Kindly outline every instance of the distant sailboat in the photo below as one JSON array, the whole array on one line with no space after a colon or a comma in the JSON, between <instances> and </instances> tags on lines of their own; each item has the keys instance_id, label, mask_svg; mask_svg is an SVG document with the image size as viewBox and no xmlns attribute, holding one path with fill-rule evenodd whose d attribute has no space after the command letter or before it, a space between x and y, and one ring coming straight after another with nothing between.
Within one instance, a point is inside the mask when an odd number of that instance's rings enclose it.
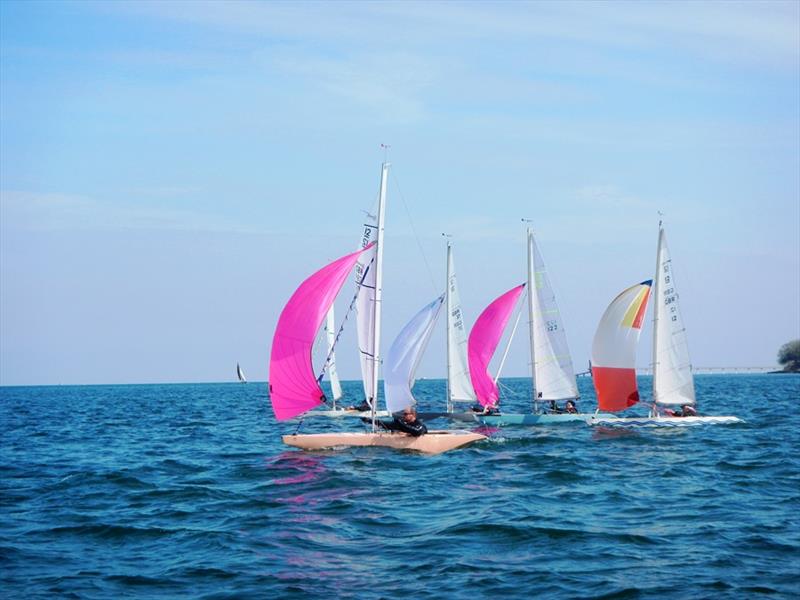
<instances>
[{"instance_id":1,"label":"distant sailboat","mask_svg":"<svg viewBox=\"0 0 800 600\"><path fill-rule=\"evenodd\" d=\"M708 424L729 424L743 422L735 416L674 416L663 414L668 407L693 407L696 403L694 383L688 349L687 337L680 310L670 255L663 228L659 223L659 232L654 292L653 375L653 403L648 418L628 417L598 417L591 424L604 426L681 427ZM625 394L635 382L635 372L632 379L629 369L624 378L607 371L599 372L601 379L595 379L595 385L602 389L607 410L616 411L632 406L639 400L638 391ZM631 356L629 347L626 360L632 365L635 358L635 347Z\"/></svg>"},{"instance_id":2,"label":"distant sailboat","mask_svg":"<svg viewBox=\"0 0 800 600\"><path fill-rule=\"evenodd\" d=\"M447 412L452 414L456 403L467 403L472 404L477 400L470 378L467 356L467 333L460 302L452 252L452 245L448 239L447 245L446 290L446 306L447 318L446 322L447 356Z\"/></svg>"},{"instance_id":3,"label":"distant sailboat","mask_svg":"<svg viewBox=\"0 0 800 600\"><path fill-rule=\"evenodd\" d=\"M475 415L476 420L488 425L539 425L586 421L594 417L593 413L560 413L546 412L547 405L568 400L577 401L579 397L576 379L568 346L564 327L545 265L531 229L527 230L527 300L531 362L531 376L533 413L506 413L494 415Z\"/></svg>"},{"instance_id":4,"label":"distant sailboat","mask_svg":"<svg viewBox=\"0 0 800 600\"><path fill-rule=\"evenodd\" d=\"M326 316L325 332L326 334L328 353L328 367L327 371L332 392L332 404L334 409L336 409L336 403L343 395L341 385L336 367L335 353L334 349L336 338L336 333L334 311L334 307L332 304Z\"/></svg>"},{"instance_id":5,"label":"distant sailboat","mask_svg":"<svg viewBox=\"0 0 800 600\"><path fill-rule=\"evenodd\" d=\"M426 453L437 453L456 448L485 438L478 434L454 431L430 431L423 436L415 437L399 432L376 431L375 421L380 360L380 338L382 282L383 230L388 170L388 162L382 165L375 241L321 269L301 284L282 311L275 334L270 364L270 395L276 418L281 421L299 415L321 404L325 398L311 364L311 350L316 334L350 271L364 257L374 250L374 280L371 316L371 342L366 349L369 377L365 384L366 397L371 406L372 432L345 432L285 435L282 439L288 445L310 450L332 447L377 446L414 450ZM407 327L405 339L410 342L405 345L414 360L398 360L392 368L392 373L410 363L411 368L407 371L409 391L418 358L424 348L427 337L413 339L412 330ZM366 277L362 276L361 283L366 282Z\"/></svg>"},{"instance_id":6,"label":"distant sailboat","mask_svg":"<svg viewBox=\"0 0 800 600\"><path fill-rule=\"evenodd\" d=\"M247 381L243 372L243 371L240 366L238 362L236 366L237 377L240 383L247 383Z\"/></svg>"}]
</instances>

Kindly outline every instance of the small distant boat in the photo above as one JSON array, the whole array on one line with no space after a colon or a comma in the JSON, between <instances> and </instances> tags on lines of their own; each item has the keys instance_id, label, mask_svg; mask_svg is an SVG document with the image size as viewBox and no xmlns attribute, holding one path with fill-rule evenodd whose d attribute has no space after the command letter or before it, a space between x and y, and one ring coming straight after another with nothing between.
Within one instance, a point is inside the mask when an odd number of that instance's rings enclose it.
<instances>
[{"instance_id":1,"label":"small distant boat","mask_svg":"<svg viewBox=\"0 0 800 600\"><path fill-rule=\"evenodd\" d=\"M364 352L370 376L365 383L365 392L371 406L372 432L344 432L284 435L282 439L288 445L309 450L337 447L374 446L414 450L433 455L486 438L479 434L461 431L431 431L416 438L401 432L378 432L375 423L378 386L382 284L383 230L389 164L385 162L382 166L378 206L376 239L361 249L337 260L313 274L299 286L281 312L273 339L270 361L270 397L276 420L286 420L307 412L323 403L326 398L319 384L322 376L315 376L311 359L314 340L349 273L364 255L374 250L374 285L372 289L372 308L368 313L372 321L370 347ZM416 316L399 337L405 352L391 358L393 375L409 366L406 384L410 388L419 357L424 349L429 332L414 339L411 333L417 322Z\"/></svg>"},{"instance_id":2,"label":"small distant boat","mask_svg":"<svg viewBox=\"0 0 800 600\"><path fill-rule=\"evenodd\" d=\"M714 424L730 424L744 422L736 416L672 416L664 413L668 407L694 407L697 403L685 329L680 312L671 259L663 228L660 222L654 292L653 377L653 403L648 417L630 417L598 416L589 423L598 426L653 427L683 427ZM624 292L610 306L598 327L592 352L592 373L598 396L598 405L602 410L619 411L637 403L639 399L634 368L635 354L651 282L647 281Z\"/></svg>"},{"instance_id":3,"label":"small distant boat","mask_svg":"<svg viewBox=\"0 0 800 600\"><path fill-rule=\"evenodd\" d=\"M247 381L243 372L243 371L240 366L238 362L236 366L237 377L240 383L247 383Z\"/></svg>"}]
</instances>

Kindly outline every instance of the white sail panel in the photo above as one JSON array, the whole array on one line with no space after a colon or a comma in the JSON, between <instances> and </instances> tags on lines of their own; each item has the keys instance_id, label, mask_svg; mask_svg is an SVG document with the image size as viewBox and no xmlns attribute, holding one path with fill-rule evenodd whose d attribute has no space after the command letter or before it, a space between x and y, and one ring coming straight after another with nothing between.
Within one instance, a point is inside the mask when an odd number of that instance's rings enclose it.
<instances>
[{"instance_id":1,"label":"white sail panel","mask_svg":"<svg viewBox=\"0 0 800 600\"><path fill-rule=\"evenodd\" d=\"M545 266L532 232L529 232L528 239L529 262L533 272L529 274L530 282L529 297L533 327L533 364L535 399L543 401L569 399L577 398L579 394L565 331L556 300Z\"/></svg>"},{"instance_id":2,"label":"white sail panel","mask_svg":"<svg viewBox=\"0 0 800 600\"><path fill-rule=\"evenodd\" d=\"M448 356L448 388L450 401L459 401L476 402L476 396L470 379L467 358L467 333L460 302L451 247L448 243L447 260L448 285L447 298L447 330L448 342L447 346Z\"/></svg>"},{"instance_id":3,"label":"white sail panel","mask_svg":"<svg viewBox=\"0 0 800 600\"><path fill-rule=\"evenodd\" d=\"M664 230L660 228L657 255L657 268L655 286L654 337L654 363L653 392L655 401L660 404L673 405L693 404L695 400L695 393L686 333L679 307L679 298L676 290L671 259L665 236Z\"/></svg>"},{"instance_id":4,"label":"white sail panel","mask_svg":"<svg viewBox=\"0 0 800 600\"><path fill-rule=\"evenodd\" d=\"M356 302L356 324L360 358L360 362L365 398L370 399L374 392L374 381L375 333L374 329L375 323L376 255L378 247L375 246L361 255L355 269L356 283L359 287ZM361 243L361 249L377 239L377 216L367 213L364 225Z\"/></svg>"},{"instance_id":5,"label":"white sail panel","mask_svg":"<svg viewBox=\"0 0 800 600\"><path fill-rule=\"evenodd\" d=\"M327 314L325 328L327 340L328 354L328 366L327 371L330 382L334 402L338 400L342 397L342 390L336 366L334 347L336 336L334 309L333 304Z\"/></svg>"},{"instance_id":6,"label":"white sail panel","mask_svg":"<svg viewBox=\"0 0 800 600\"><path fill-rule=\"evenodd\" d=\"M416 370L426 347L444 299L443 295L424 308L403 328L392 344L386 356L384 364L384 392L387 410L393 413L403 410L416 404L411 390L414 384Z\"/></svg>"},{"instance_id":7,"label":"white sail panel","mask_svg":"<svg viewBox=\"0 0 800 600\"><path fill-rule=\"evenodd\" d=\"M247 382L244 374L243 371L238 363L237 364L237 376L239 381L243 383Z\"/></svg>"}]
</instances>

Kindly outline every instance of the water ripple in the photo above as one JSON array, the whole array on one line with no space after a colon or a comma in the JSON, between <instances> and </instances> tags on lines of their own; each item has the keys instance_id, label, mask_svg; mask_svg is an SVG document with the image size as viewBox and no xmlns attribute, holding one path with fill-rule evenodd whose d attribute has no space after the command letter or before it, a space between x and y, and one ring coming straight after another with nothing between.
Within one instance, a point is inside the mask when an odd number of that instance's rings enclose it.
<instances>
[{"instance_id":1,"label":"water ripple","mask_svg":"<svg viewBox=\"0 0 800 600\"><path fill-rule=\"evenodd\" d=\"M263 384L0 388L0 508L0 583L7 597L113 598L118 597L279 598L461 598L494 597L601 598L793 598L800 595L800 460L797 455L799 376L700 376L696 384L704 411L745 417L746 425L685 430L606 430L584 427L482 428L491 439L463 450L429 458L377 448L305 453L284 448L279 437L298 425L276 423L269 413ZM444 392L443 382L425 381L415 389L423 407L438 409ZM504 383L520 395L508 399L508 410L524 410L529 381L509 379ZM361 423L306 419L306 432L361 427ZM584 406L591 408L590 380L580 380ZM347 382L344 390L356 397L360 384Z\"/></svg>"}]
</instances>

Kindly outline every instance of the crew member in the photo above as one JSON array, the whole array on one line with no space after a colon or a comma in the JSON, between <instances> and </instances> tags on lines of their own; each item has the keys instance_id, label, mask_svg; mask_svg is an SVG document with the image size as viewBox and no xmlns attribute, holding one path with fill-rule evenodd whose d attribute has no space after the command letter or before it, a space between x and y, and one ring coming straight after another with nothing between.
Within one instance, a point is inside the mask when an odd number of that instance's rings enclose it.
<instances>
[{"instance_id":1,"label":"crew member","mask_svg":"<svg viewBox=\"0 0 800 600\"><path fill-rule=\"evenodd\" d=\"M423 421L418 418L414 407L408 407L401 413L396 413L392 421L388 422L380 420L375 421L378 426L388 431L398 431L406 433L412 436L417 437L427 433L427 428ZM369 423L370 419L362 418L362 421Z\"/></svg>"}]
</instances>

